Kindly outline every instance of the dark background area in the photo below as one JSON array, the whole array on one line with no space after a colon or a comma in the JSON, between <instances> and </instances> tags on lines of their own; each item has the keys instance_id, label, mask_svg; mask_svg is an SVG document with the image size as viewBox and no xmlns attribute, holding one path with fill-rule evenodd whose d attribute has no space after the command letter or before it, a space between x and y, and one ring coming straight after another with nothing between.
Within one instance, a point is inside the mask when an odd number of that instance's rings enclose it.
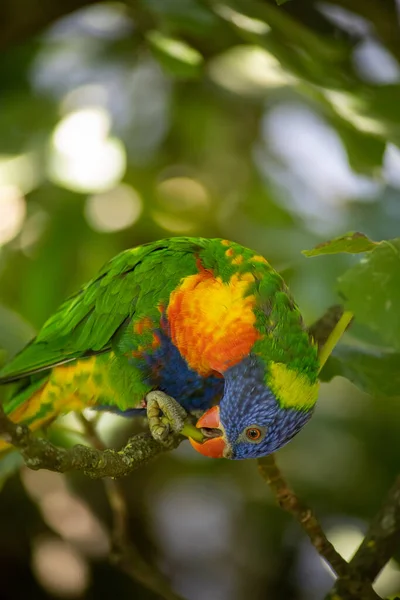
<instances>
[{"instance_id":1,"label":"dark background area","mask_svg":"<svg viewBox=\"0 0 400 600\"><path fill-rule=\"evenodd\" d=\"M299 251L349 230L360 230L377 240L400 235L400 42L397 5L389 0L318 2L294 0L280 7L269 1L144 0L127 3L87 3L76 0L36 3L26 0L2 0L0 14L0 344L4 359L23 345L66 296L91 277L104 262L123 249L155 239L177 235L231 238L264 254L287 280L309 324L337 300L336 277L356 259L344 255L307 260ZM206 460L185 444L123 481L129 502L131 535L145 557L169 575L175 589L190 600L320 600L334 579L296 523L276 506L253 461L237 462ZM0 600L23 597L94 599L155 597L108 565L110 512L102 485L77 474L70 476L23 470L5 481L0 494ZM400 458L398 401L367 396L341 377L323 385L316 414L301 434L278 454L280 466L301 497L316 509L329 538L346 558L351 556L397 471ZM112 445L122 445L134 423L106 414L99 423L100 434ZM393 558L375 586L380 595L400 594L400 567ZM70 415L52 427L55 438L66 443L77 442L79 423ZM0 465L3 474L19 461L15 454Z\"/></svg>"}]
</instances>

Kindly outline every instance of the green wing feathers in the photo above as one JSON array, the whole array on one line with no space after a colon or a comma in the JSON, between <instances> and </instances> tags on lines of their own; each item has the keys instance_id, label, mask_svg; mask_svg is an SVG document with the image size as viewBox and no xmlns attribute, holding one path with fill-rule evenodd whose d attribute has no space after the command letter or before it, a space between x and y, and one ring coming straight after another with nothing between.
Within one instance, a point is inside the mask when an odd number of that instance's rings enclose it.
<instances>
[{"instance_id":1,"label":"green wing feathers","mask_svg":"<svg viewBox=\"0 0 400 600\"><path fill-rule=\"evenodd\" d=\"M126 252L109 262L98 275L77 293L69 298L45 324L36 338L0 371L0 382L12 381L31 374L78 358L91 353L100 352L110 347L110 340L118 328L131 313L134 305L135 287L132 281L133 255Z\"/></svg>"},{"instance_id":2,"label":"green wing feathers","mask_svg":"<svg viewBox=\"0 0 400 600\"><path fill-rule=\"evenodd\" d=\"M127 319L132 318L140 304L140 311L144 316L147 310L156 309L161 295L167 296L169 287L173 284L171 280L171 274L184 276L188 260L179 261L179 254L184 253L189 257L192 271L196 268L192 251L199 245L189 238L178 238L148 244L123 252L107 263L94 279L87 284L78 292L69 298L44 325L37 337L0 371L0 384L10 382L49 368L83 357L111 350L114 336ZM175 253L177 254L177 261L165 260Z\"/></svg>"},{"instance_id":3,"label":"green wing feathers","mask_svg":"<svg viewBox=\"0 0 400 600\"><path fill-rule=\"evenodd\" d=\"M12 420L25 423L35 429L47 424L59 414L92 406L117 407L122 410L139 406L143 396L151 389L143 380L143 372L129 363L125 355L132 350L132 343L142 343L144 335L134 335L134 323L144 318L160 319L159 305L168 303L169 294L183 276L196 272L195 251L201 247L201 241L188 238L175 238L149 244L123 252L107 263L94 279L67 300L45 324L35 339L29 344L0 371L0 385L20 380L4 403L5 410ZM0 451L8 448L0 442Z\"/></svg>"}]
</instances>

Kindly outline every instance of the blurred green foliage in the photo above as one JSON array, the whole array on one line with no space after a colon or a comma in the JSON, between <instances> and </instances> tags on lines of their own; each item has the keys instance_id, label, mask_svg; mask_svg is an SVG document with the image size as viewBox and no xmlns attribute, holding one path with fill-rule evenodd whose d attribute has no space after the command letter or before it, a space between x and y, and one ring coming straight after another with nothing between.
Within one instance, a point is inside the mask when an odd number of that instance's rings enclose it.
<instances>
[{"instance_id":1,"label":"blurred green foliage","mask_svg":"<svg viewBox=\"0 0 400 600\"><path fill-rule=\"evenodd\" d=\"M397 472L400 459L398 385L399 360L398 257L389 245L381 244L363 258L346 253L307 260L300 251L348 231L361 231L374 241L398 237L400 228L400 51L396 4L388 0L314 2L293 0L281 6L265 0L154 0L86 5L85 0L65 0L37 5L28 0L5 0L0 9L0 348L12 356L61 302L119 250L162 237L181 234L231 238L262 253L284 274L309 324L343 293L360 320L326 366L318 408L311 424L277 456L285 474L321 518L329 536L345 556L352 554L381 498ZM158 564L170 576L174 587L190 600L216 599L319 600L330 587L333 578L295 524L275 506L251 462L235 463L202 459L184 445L123 482L129 499L131 535L146 558ZM52 474L23 472L7 481L0 494L0 567L2 600L28 595L35 598L152 598L151 594L108 566L106 528L111 520L102 484L74 474L65 481ZM106 415L98 425L108 444L119 446L136 424ZM382 573L377 588L382 595L400 593L400 572L396 560ZM69 444L80 439L65 430L78 425L69 419L53 432ZM343 378L356 382L364 393Z\"/></svg>"},{"instance_id":2,"label":"blurred green foliage","mask_svg":"<svg viewBox=\"0 0 400 600\"><path fill-rule=\"evenodd\" d=\"M339 282L340 290L346 300L347 307L356 313L358 322L368 325L372 329L379 333L384 342L396 349L400 349L400 313L399 309L400 297L400 239L383 242L359 263L350 269L340 277Z\"/></svg>"}]
</instances>

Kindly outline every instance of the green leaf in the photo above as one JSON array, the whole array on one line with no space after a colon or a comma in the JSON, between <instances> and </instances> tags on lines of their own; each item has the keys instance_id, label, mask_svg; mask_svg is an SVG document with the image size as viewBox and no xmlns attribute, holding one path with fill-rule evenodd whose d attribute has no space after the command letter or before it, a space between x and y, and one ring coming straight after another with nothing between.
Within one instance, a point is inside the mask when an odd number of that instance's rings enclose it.
<instances>
[{"instance_id":1,"label":"green leaf","mask_svg":"<svg viewBox=\"0 0 400 600\"><path fill-rule=\"evenodd\" d=\"M346 308L354 313L356 321L369 326L374 331L379 332L382 340L394 348L400 349L400 238L389 241L384 241L378 244L375 249L371 252L357 264L344 273L339 279L339 290L345 300Z\"/></svg>"},{"instance_id":2,"label":"green leaf","mask_svg":"<svg viewBox=\"0 0 400 600\"><path fill-rule=\"evenodd\" d=\"M393 352L387 352L380 350L373 350L351 347L342 345L336 348L324 367L320 374L321 381L329 381L336 376L341 376L346 378L356 385L361 390L373 396L384 397L400 397L400 354Z\"/></svg>"},{"instance_id":3,"label":"green leaf","mask_svg":"<svg viewBox=\"0 0 400 600\"><path fill-rule=\"evenodd\" d=\"M202 55L196 50L183 41L178 39L166 36L160 32L155 30L148 32L147 36L155 56L164 68L173 75L180 77L187 78L198 77L201 73L203 61Z\"/></svg>"},{"instance_id":4,"label":"green leaf","mask_svg":"<svg viewBox=\"0 0 400 600\"><path fill-rule=\"evenodd\" d=\"M318 244L316 247L310 250L305 250L301 253L308 257L312 257L321 255L343 253L352 253L352 254L371 251L380 244L371 240L364 233L354 232L348 232L342 236L335 238L332 240Z\"/></svg>"},{"instance_id":5,"label":"green leaf","mask_svg":"<svg viewBox=\"0 0 400 600\"><path fill-rule=\"evenodd\" d=\"M280 6L288 2L289 1L291 0L276 0L277 5Z\"/></svg>"}]
</instances>

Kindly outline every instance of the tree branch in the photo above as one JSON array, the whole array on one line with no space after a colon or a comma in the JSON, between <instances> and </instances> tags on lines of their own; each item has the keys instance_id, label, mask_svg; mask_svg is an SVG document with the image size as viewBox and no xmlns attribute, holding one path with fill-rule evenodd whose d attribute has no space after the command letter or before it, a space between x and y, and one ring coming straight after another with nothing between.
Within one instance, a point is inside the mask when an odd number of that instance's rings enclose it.
<instances>
[{"instance_id":1,"label":"tree branch","mask_svg":"<svg viewBox=\"0 0 400 600\"><path fill-rule=\"evenodd\" d=\"M301 525L307 534L317 551L329 564L338 576L346 577L348 572L348 564L327 539L323 531L321 526L310 508L300 501L284 479L276 462L273 454L268 456L258 459L258 466L260 474L270 487L280 507L290 513Z\"/></svg>"},{"instance_id":2,"label":"tree branch","mask_svg":"<svg viewBox=\"0 0 400 600\"><path fill-rule=\"evenodd\" d=\"M340 305L333 305L327 309L327 311L316 321L308 328L308 331L318 345L320 351L322 350L331 334L339 323L344 313L344 307ZM350 327L351 323L346 326L346 330Z\"/></svg>"},{"instance_id":3,"label":"tree branch","mask_svg":"<svg viewBox=\"0 0 400 600\"><path fill-rule=\"evenodd\" d=\"M400 547L400 476L398 476L394 484L388 493L381 507L371 523L364 539L350 563L351 570L359 580L372 583L385 565ZM345 594L346 582L339 578L326 600L348 600Z\"/></svg>"},{"instance_id":4,"label":"tree branch","mask_svg":"<svg viewBox=\"0 0 400 600\"><path fill-rule=\"evenodd\" d=\"M171 445L167 447L155 441L149 433L140 433L130 438L124 448L118 451L110 449L102 450L81 445L77 445L69 449L60 448L55 446L47 440L35 437L27 426L12 423L7 417L0 404L0 436L7 442L19 449L27 466L33 470L46 469L62 473L73 470L78 470L82 471L91 478L114 477L119 477L127 475L145 464L163 452L176 448L185 437L178 436L171 441Z\"/></svg>"},{"instance_id":5,"label":"tree branch","mask_svg":"<svg viewBox=\"0 0 400 600\"><path fill-rule=\"evenodd\" d=\"M400 547L400 476L398 476L394 484L388 493L380 509L372 521L365 537L362 543L350 563L356 572L372 581L375 579L383 567Z\"/></svg>"},{"instance_id":6,"label":"tree branch","mask_svg":"<svg viewBox=\"0 0 400 600\"><path fill-rule=\"evenodd\" d=\"M288 512L298 521L317 551L331 567L338 577L338 584L330 600L375 600L380 597L375 593L371 585L377 573L370 579L365 579L363 572L358 569L354 558L350 564L339 554L327 538L320 524L312 510L298 498L283 477L273 455L258 459L258 466L260 474L270 487L280 507ZM317 343L321 352L335 330L340 324L343 317L343 308L339 306L333 306L318 320L310 326L309 331ZM371 552L371 543L376 542L373 536L382 530L382 518L377 517L378 526L371 526L373 534L365 539L362 545L366 552ZM364 565L364 559L361 555L360 562ZM399 496L393 495L400 501L400 491ZM394 535L391 528L390 538ZM400 506L398 518L400 522ZM392 525L396 519L392 518ZM390 514L394 515L394 510Z\"/></svg>"},{"instance_id":7,"label":"tree branch","mask_svg":"<svg viewBox=\"0 0 400 600\"><path fill-rule=\"evenodd\" d=\"M260 474L270 487L280 507L288 512L298 521L317 551L331 567L343 584L345 596L332 596L332 600L376 600L380 598L371 587L370 582L359 579L356 571L335 549L326 536L311 508L299 500L295 493L289 486L283 477L273 455L258 459L258 465Z\"/></svg>"}]
</instances>

